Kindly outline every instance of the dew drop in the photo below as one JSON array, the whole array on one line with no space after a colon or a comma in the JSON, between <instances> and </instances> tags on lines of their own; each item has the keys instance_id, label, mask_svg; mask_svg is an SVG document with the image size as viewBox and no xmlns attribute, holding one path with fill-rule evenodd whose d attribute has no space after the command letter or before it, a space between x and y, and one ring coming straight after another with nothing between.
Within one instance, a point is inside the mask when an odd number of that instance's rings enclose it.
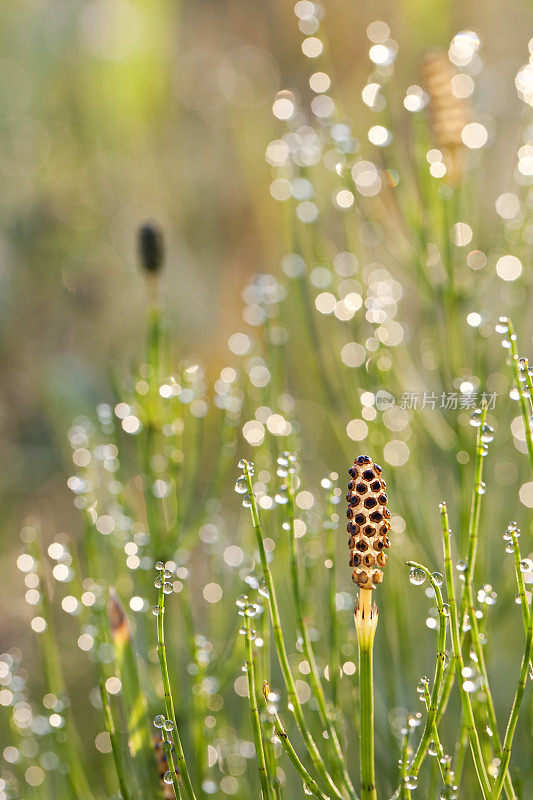
<instances>
[{"instance_id":1,"label":"dew drop","mask_svg":"<svg viewBox=\"0 0 533 800\"><path fill-rule=\"evenodd\" d=\"M247 491L247 485L246 478L243 474L237 478L235 485L235 492L239 494L245 494Z\"/></svg>"},{"instance_id":2,"label":"dew drop","mask_svg":"<svg viewBox=\"0 0 533 800\"><path fill-rule=\"evenodd\" d=\"M157 563L156 561L155 568L157 570L163 570L164 568L164 564L162 561L158 561Z\"/></svg>"},{"instance_id":3,"label":"dew drop","mask_svg":"<svg viewBox=\"0 0 533 800\"><path fill-rule=\"evenodd\" d=\"M238 609L245 609L247 605L248 597L247 595L243 594L241 594L236 601L236 605Z\"/></svg>"},{"instance_id":4,"label":"dew drop","mask_svg":"<svg viewBox=\"0 0 533 800\"><path fill-rule=\"evenodd\" d=\"M250 494L246 493L243 498L242 502L242 506L245 508L251 508L252 504Z\"/></svg>"},{"instance_id":5,"label":"dew drop","mask_svg":"<svg viewBox=\"0 0 533 800\"><path fill-rule=\"evenodd\" d=\"M163 585L163 592L168 595L169 594L173 593L174 589L172 584L166 581Z\"/></svg>"},{"instance_id":6,"label":"dew drop","mask_svg":"<svg viewBox=\"0 0 533 800\"><path fill-rule=\"evenodd\" d=\"M431 741L428 746L428 754L433 757L437 756L437 747L435 742Z\"/></svg>"},{"instance_id":7,"label":"dew drop","mask_svg":"<svg viewBox=\"0 0 533 800\"><path fill-rule=\"evenodd\" d=\"M495 327L496 332L500 334L504 334L508 332L509 328L508 319L509 318L501 316L498 321Z\"/></svg>"},{"instance_id":8,"label":"dew drop","mask_svg":"<svg viewBox=\"0 0 533 800\"><path fill-rule=\"evenodd\" d=\"M269 592L267 584L265 577L263 577L260 581L258 592L262 597L267 598L269 597Z\"/></svg>"},{"instance_id":9,"label":"dew drop","mask_svg":"<svg viewBox=\"0 0 533 800\"><path fill-rule=\"evenodd\" d=\"M481 424L481 409L477 408L479 409L475 409L471 416L470 420L470 424L474 427L479 427Z\"/></svg>"},{"instance_id":10,"label":"dew drop","mask_svg":"<svg viewBox=\"0 0 533 800\"><path fill-rule=\"evenodd\" d=\"M174 724L172 720L166 719L163 726L164 730L168 732L172 731L174 728Z\"/></svg>"},{"instance_id":11,"label":"dew drop","mask_svg":"<svg viewBox=\"0 0 533 800\"><path fill-rule=\"evenodd\" d=\"M173 776L171 771L166 771L163 778L165 784L172 784L173 782Z\"/></svg>"},{"instance_id":12,"label":"dew drop","mask_svg":"<svg viewBox=\"0 0 533 800\"><path fill-rule=\"evenodd\" d=\"M417 567L412 567L409 573L409 578L410 582L414 585L422 585L424 582L426 577L424 572L421 568Z\"/></svg>"},{"instance_id":13,"label":"dew drop","mask_svg":"<svg viewBox=\"0 0 533 800\"><path fill-rule=\"evenodd\" d=\"M160 612L160 608L159 605L155 605L152 610L153 614L156 616L158 616Z\"/></svg>"},{"instance_id":14,"label":"dew drop","mask_svg":"<svg viewBox=\"0 0 533 800\"><path fill-rule=\"evenodd\" d=\"M154 718L153 723L155 727L160 729L164 727L165 721L166 721L164 715L160 714Z\"/></svg>"},{"instance_id":15,"label":"dew drop","mask_svg":"<svg viewBox=\"0 0 533 800\"><path fill-rule=\"evenodd\" d=\"M532 570L533 566L533 564L529 559L525 559L520 561L520 571L524 573Z\"/></svg>"},{"instance_id":16,"label":"dew drop","mask_svg":"<svg viewBox=\"0 0 533 800\"><path fill-rule=\"evenodd\" d=\"M166 580L170 579L172 577L172 573L171 570L167 569L165 569L163 573L163 578Z\"/></svg>"},{"instance_id":17,"label":"dew drop","mask_svg":"<svg viewBox=\"0 0 533 800\"><path fill-rule=\"evenodd\" d=\"M154 587L158 589L162 587L163 586L163 582L160 576L154 581Z\"/></svg>"},{"instance_id":18,"label":"dew drop","mask_svg":"<svg viewBox=\"0 0 533 800\"><path fill-rule=\"evenodd\" d=\"M482 426L481 433L481 441L484 443L491 443L494 439L494 428L486 423Z\"/></svg>"},{"instance_id":19,"label":"dew drop","mask_svg":"<svg viewBox=\"0 0 533 800\"><path fill-rule=\"evenodd\" d=\"M434 582L438 587L442 586L444 580L442 574L438 572L435 572L431 574Z\"/></svg>"},{"instance_id":20,"label":"dew drop","mask_svg":"<svg viewBox=\"0 0 533 800\"><path fill-rule=\"evenodd\" d=\"M404 780L405 785L407 789L412 790L416 789L418 784L418 777L413 775L408 775Z\"/></svg>"},{"instance_id":21,"label":"dew drop","mask_svg":"<svg viewBox=\"0 0 533 800\"><path fill-rule=\"evenodd\" d=\"M486 486L485 482L481 481L480 481L477 486L477 494L480 495L484 495L486 492Z\"/></svg>"}]
</instances>

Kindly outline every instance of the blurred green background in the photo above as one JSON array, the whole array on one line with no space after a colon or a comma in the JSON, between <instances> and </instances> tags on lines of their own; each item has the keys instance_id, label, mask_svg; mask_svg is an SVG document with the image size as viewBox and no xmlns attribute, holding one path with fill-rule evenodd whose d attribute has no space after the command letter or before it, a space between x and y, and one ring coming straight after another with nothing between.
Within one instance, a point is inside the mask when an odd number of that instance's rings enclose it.
<instances>
[{"instance_id":1,"label":"blurred green background","mask_svg":"<svg viewBox=\"0 0 533 800\"><path fill-rule=\"evenodd\" d=\"M109 373L121 369L138 350L143 337L145 295L134 252L136 227L147 218L160 222L167 236L168 258L164 282L167 309L176 353L199 352L212 374L221 365L227 337L241 317L241 291L252 272L277 271L283 251L278 206L269 194L270 169L263 156L268 141L279 134L280 124L272 115L272 98L281 87L307 93L307 76L293 4L284 0L197 0L188 3L133 0L3 0L0 7L0 323L1 395L0 399L2 551L0 649L24 643L18 618L27 613L13 565L20 526L28 514L40 516L47 537L62 531L75 535L79 522L64 482L70 466L64 466L65 432L72 418L110 396ZM478 82L478 106L497 121L500 135L485 180L501 186L512 168L516 142L504 137L514 137L520 104L513 88L514 74L527 57L527 43L533 27L533 10L528 2L367 2L329 0L325 25L337 96L358 125L361 89L368 76L366 26L374 19L385 19L401 49L396 69L404 88L417 81L419 61L428 46L446 43L461 28L475 28L482 40L486 67Z\"/></svg>"}]
</instances>

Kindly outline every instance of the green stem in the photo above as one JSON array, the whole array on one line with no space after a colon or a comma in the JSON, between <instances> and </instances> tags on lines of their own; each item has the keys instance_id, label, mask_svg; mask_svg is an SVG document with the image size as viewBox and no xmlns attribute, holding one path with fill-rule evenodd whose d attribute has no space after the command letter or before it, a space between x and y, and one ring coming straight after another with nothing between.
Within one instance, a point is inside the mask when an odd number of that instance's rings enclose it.
<instances>
[{"instance_id":1,"label":"green stem","mask_svg":"<svg viewBox=\"0 0 533 800\"><path fill-rule=\"evenodd\" d=\"M118 743L116 731L106 690L102 680L100 683L100 693L103 709L106 729L109 734L114 764L122 800L129 800L130 794L127 786L123 763L120 754L120 748Z\"/></svg>"},{"instance_id":2,"label":"green stem","mask_svg":"<svg viewBox=\"0 0 533 800\"><path fill-rule=\"evenodd\" d=\"M402 734L401 762L400 765L400 785L398 791L399 800L410 800L411 794L406 781L408 775L409 759L409 728L407 724Z\"/></svg>"},{"instance_id":3,"label":"green stem","mask_svg":"<svg viewBox=\"0 0 533 800\"><path fill-rule=\"evenodd\" d=\"M169 737L169 735L164 726L162 730L163 740L163 746L167 758L167 762L172 779L172 784L176 800L181 800L181 793L178 780L178 777L174 761L172 750L172 743Z\"/></svg>"},{"instance_id":4,"label":"green stem","mask_svg":"<svg viewBox=\"0 0 533 800\"><path fill-rule=\"evenodd\" d=\"M355 610L355 622L359 646L359 677L360 699L360 763L361 785L361 800L377 800L375 777L374 750L374 711L373 688L373 645L375 632L377 624L377 608L372 609L372 590L360 589L360 597Z\"/></svg>"},{"instance_id":5,"label":"green stem","mask_svg":"<svg viewBox=\"0 0 533 800\"><path fill-rule=\"evenodd\" d=\"M460 640L456 600L453 579L453 568L450 543L450 532L446 505L443 501L440 506L443 537L444 554L446 577L450 608L450 626L456 670L461 676L464 665ZM478 733L475 723L470 695L464 690L462 681L459 681L459 691L473 759L480 786L484 800L488 800L491 796L491 789L485 769Z\"/></svg>"},{"instance_id":6,"label":"green stem","mask_svg":"<svg viewBox=\"0 0 533 800\"><path fill-rule=\"evenodd\" d=\"M355 794L355 789L352 783L346 767L338 736L332 720L331 714L328 708L315 656L304 615L299 576L299 569L295 525L295 493L293 477L289 467L289 474L287 480L288 502L288 512L290 531L290 551L292 591L297 621L301 633L303 654L308 662L310 670L309 676L314 695L318 704L319 713L322 725L328 731L328 740L333 748L341 782L352 798ZM332 664L329 669L334 669Z\"/></svg>"},{"instance_id":7,"label":"green stem","mask_svg":"<svg viewBox=\"0 0 533 800\"><path fill-rule=\"evenodd\" d=\"M328 800L327 796L322 792L316 782L305 768L294 749L286 732L278 714L276 712L275 717L275 724L274 729L286 754L300 776L304 784L305 788L320 800Z\"/></svg>"},{"instance_id":8,"label":"green stem","mask_svg":"<svg viewBox=\"0 0 533 800\"><path fill-rule=\"evenodd\" d=\"M265 754L258 708L255 679L253 653L250 619L245 612L245 646L246 668L251 719L253 733L262 795L263 800L272 800L272 793L266 765Z\"/></svg>"},{"instance_id":9,"label":"green stem","mask_svg":"<svg viewBox=\"0 0 533 800\"><path fill-rule=\"evenodd\" d=\"M160 570L161 585L159 589L158 598L158 602L159 610L157 616L157 649L163 685L166 715L173 723L173 730L178 767L180 774L188 800L196 800L184 754L178 729L171 690L167 664L164 625L165 601L163 570Z\"/></svg>"},{"instance_id":10,"label":"green stem","mask_svg":"<svg viewBox=\"0 0 533 800\"><path fill-rule=\"evenodd\" d=\"M505 735L502 752L502 757L499 774L495 784L492 797L496 800L500 797L502 787L509 763L514 734L523 697L529 671L533 640L533 595L529 611L529 621L525 645L522 659L518 683Z\"/></svg>"},{"instance_id":11,"label":"green stem","mask_svg":"<svg viewBox=\"0 0 533 800\"><path fill-rule=\"evenodd\" d=\"M448 758L445 754L434 719L431 728L431 736L435 746L440 771L443 782L445 786L452 786L452 777ZM424 694L424 700L429 717L429 714L432 703L432 698L426 684Z\"/></svg>"},{"instance_id":12,"label":"green stem","mask_svg":"<svg viewBox=\"0 0 533 800\"><path fill-rule=\"evenodd\" d=\"M439 632L437 642L436 663L433 687L428 705L428 711L424 730L410 770L410 775L417 776L436 728L437 711L440 691L444 672L446 631L447 627L447 617L444 607L442 594L439 583L435 579L429 569L419 563L410 561L407 566L420 569L427 575L435 594L436 605L439 615Z\"/></svg>"},{"instance_id":13,"label":"green stem","mask_svg":"<svg viewBox=\"0 0 533 800\"><path fill-rule=\"evenodd\" d=\"M289 704L312 761L317 771L337 800L345 800L327 770L317 746L307 726L290 667L283 635L275 589L265 550L262 530L251 478L250 466L248 462L242 461L248 492L252 522L268 592L268 602L272 626L272 630L278 658L286 686L289 698Z\"/></svg>"}]
</instances>

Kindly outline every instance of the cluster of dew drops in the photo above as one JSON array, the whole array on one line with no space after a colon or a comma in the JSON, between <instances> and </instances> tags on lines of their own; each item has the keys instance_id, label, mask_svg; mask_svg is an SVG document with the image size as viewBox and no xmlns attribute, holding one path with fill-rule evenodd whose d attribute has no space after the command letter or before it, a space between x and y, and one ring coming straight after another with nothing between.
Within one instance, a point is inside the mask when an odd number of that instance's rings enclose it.
<instances>
[{"instance_id":1,"label":"cluster of dew drops","mask_svg":"<svg viewBox=\"0 0 533 800\"><path fill-rule=\"evenodd\" d=\"M167 569L162 561L157 561L154 568L157 570L158 574L154 582L155 589L162 589L165 594L171 594L174 590L172 583L170 583L170 578L173 576L171 570ZM153 608L153 614L157 616L164 611L164 606L155 605Z\"/></svg>"},{"instance_id":2,"label":"cluster of dew drops","mask_svg":"<svg viewBox=\"0 0 533 800\"><path fill-rule=\"evenodd\" d=\"M154 727L167 733L171 733L174 728L174 724L172 720L168 719L162 714L157 714L153 721ZM174 779L174 775L172 771L168 770L163 775L163 782L167 784L172 784ZM171 749L174 749L170 739L169 743Z\"/></svg>"},{"instance_id":3,"label":"cluster of dew drops","mask_svg":"<svg viewBox=\"0 0 533 800\"><path fill-rule=\"evenodd\" d=\"M235 485L235 490L237 494L243 495L242 504L244 508L251 508L252 503L250 490L251 486L251 479L254 474L254 467L253 463L245 459L241 459L238 464L239 469L243 469L243 473L237 478ZM283 479L296 473L295 462L298 460L296 454L286 451L277 458L277 476ZM289 501L287 483L283 483L275 495L274 500L279 505L284 505Z\"/></svg>"},{"instance_id":4,"label":"cluster of dew drops","mask_svg":"<svg viewBox=\"0 0 533 800\"><path fill-rule=\"evenodd\" d=\"M415 714L409 714L406 724L400 730L402 737L407 737L422 724L422 714L419 712ZM452 783L441 788L440 800L456 800L457 797L458 787ZM423 676L420 680L417 686L417 692L421 701L424 701L426 696L430 691L429 685L430 683L428 676ZM404 779L405 787L409 790L415 790L418 786L418 777L415 775L407 774ZM454 773L450 770L452 760L451 756L443 753L440 757L440 763L447 770L452 781L454 777ZM428 746L428 754L433 757L438 757L439 755L436 743L432 740ZM399 762L399 768L403 767L401 758ZM407 768L407 772L411 765L409 762Z\"/></svg>"}]
</instances>

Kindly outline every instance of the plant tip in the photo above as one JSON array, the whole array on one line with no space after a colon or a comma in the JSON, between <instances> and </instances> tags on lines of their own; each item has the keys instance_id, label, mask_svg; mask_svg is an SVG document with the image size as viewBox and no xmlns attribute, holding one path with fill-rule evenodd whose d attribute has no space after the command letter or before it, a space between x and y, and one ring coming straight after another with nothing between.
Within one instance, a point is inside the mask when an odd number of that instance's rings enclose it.
<instances>
[{"instance_id":1,"label":"plant tip","mask_svg":"<svg viewBox=\"0 0 533 800\"><path fill-rule=\"evenodd\" d=\"M159 227L155 223L147 222L142 225L139 229L138 236L138 242L140 261L143 269L149 276L154 276L160 273L164 259L164 242L163 235Z\"/></svg>"}]
</instances>

